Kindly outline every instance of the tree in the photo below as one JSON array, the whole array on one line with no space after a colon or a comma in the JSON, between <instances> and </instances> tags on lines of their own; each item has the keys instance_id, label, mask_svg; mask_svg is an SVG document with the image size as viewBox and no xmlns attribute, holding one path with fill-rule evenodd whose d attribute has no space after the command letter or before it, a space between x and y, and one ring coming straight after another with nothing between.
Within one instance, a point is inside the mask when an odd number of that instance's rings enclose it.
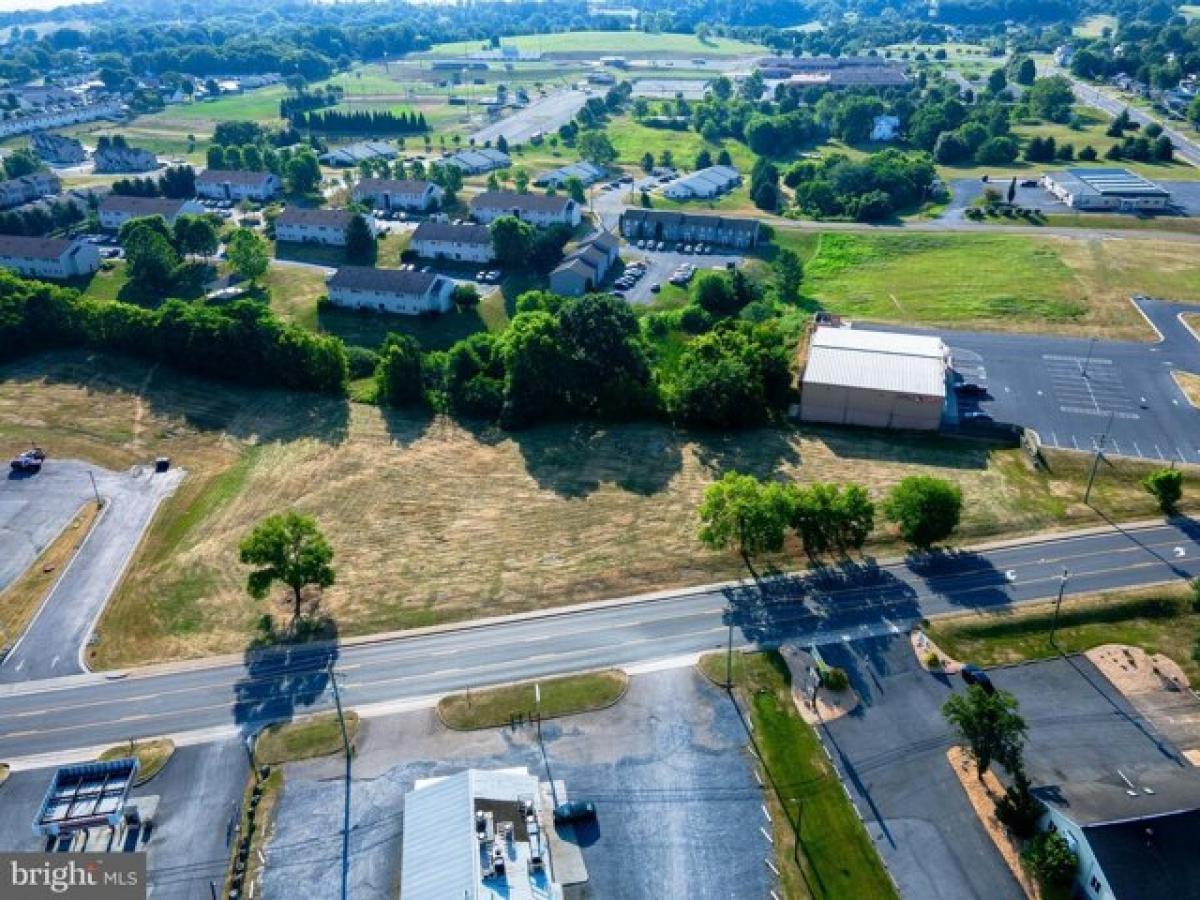
<instances>
[{"instance_id":1,"label":"tree","mask_svg":"<svg viewBox=\"0 0 1200 900\"><path fill-rule=\"evenodd\" d=\"M664 386L664 402L670 417L681 424L715 428L726 428L757 424L768 418L770 411L785 405L790 379L787 352L782 341L767 331L760 337L749 327L744 325L737 328L721 328L701 334L685 346L673 374ZM689 306L686 310L700 312L697 306Z\"/></svg>"},{"instance_id":2,"label":"tree","mask_svg":"<svg viewBox=\"0 0 1200 900\"><path fill-rule=\"evenodd\" d=\"M977 150L975 156L977 162L984 165L1007 165L1016 160L1018 152L1018 145L1013 137L990 137Z\"/></svg>"},{"instance_id":3,"label":"tree","mask_svg":"<svg viewBox=\"0 0 1200 900\"><path fill-rule=\"evenodd\" d=\"M1144 478L1142 483L1144 488L1153 495L1159 506L1161 511L1167 514L1173 514L1182 497L1183 481L1183 474L1181 470L1170 468L1161 468L1151 472Z\"/></svg>"},{"instance_id":4,"label":"tree","mask_svg":"<svg viewBox=\"0 0 1200 900\"><path fill-rule=\"evenodd\" d=\"M568 196L572 198L578 204L585 204L587 200L585 187L581 179L577 176L572 175L567 178L564 183L564 189Z\"/></svg>"},{"instance_id":5,"label":"tree","mask_svg":"<svg viewBox=\"0 0 1200 900\"><path fill-rule=\"evenodd\" d=\"M799 255L795 251L782 247L777 254L771 265L774 276L774 284L776 295L780 301L791 304L798 302L800 298L800 289L803 277L803 263Z\"/></svg>"},{"instance_id":6,"label":"tree","mask_svg":"<svg viewBox=\"0 0 1200 900\"><path fill-rule=\"evenodd\" d=\"M285 168L285 178L289 190L294 194L302 195L312 193L320 183L321 175L319 161L311 149L305 148L292 154Z\"/></svg>"},{"instance_id":7,"label":"tree","mask_svg":"<svg viewBox=\"0 0 1200 900\"><path fill-rule=\"evenodd\" d=\"M998 95L1005 91L1008 83L1005 71L1001 68L995 68L989 75L987 81L987 87L993 94Z\"/></svg>"},{"instance_id":8,"label":"tree","mask_svg":"<svg viewBox=\"0 0 1200 900\"><path fill-rule=\"evenodd\" d=\"M796 491L791 523L807 553L814 558L835 549L860 548L874 527L874 507L865 488L856 484L848 485L844 491L840 485L817 482Z\"/></svg>"},{"instance_id":9,"label":"tree","mask_svg":"<svg viewBox=\"0 0 1200 900\"><path fill-rule=\"evenodd\" d=\"M1016 195L1016 177L1014 176L1011 180L1010 184L1008 188L1006 198L1009 205L1014 203Z\"/></svg>"},{"instance_id":10,"label":"tree","mask_svg":"<svg viewBox=\"0 0 1200 900\"><path fill-rule=\"evenodd\" d=\"M536 233L533 226L513 216L502 216L495 219L490 226L494 254L498 262L504 266L521 266L525 265L532 248Z\"/></svg>"},{"instance_id":11,"label":"tree","mask_svg":"<svg viewBox=\"0 0 1200 900\"><path fill-rule=\"evenodd\" d=\"M605 131L589 130L582 133L577 139L576 148L580 158L601 167L607 166L617 158L617 152Z\"/></svg>"},{"instance_id":12,"label":"tree","mask_svg":"<svg viewBox=\"0 0 1200 900\"><path fill-rule=\"evenodd\" d=\"M741 308L728 279L722 272L703 272L696 280L693 290L695 303L715 318L735 315Z\"/></svg>"},{"instance_id":13,"label":"tree","mask_svg":"<svg viewBox=\"0 0 1200 900\"><path fill-rule=\"evenodd\" d=\"M216 253L219 243L219 238L216 226L208 216L183 214L177 217L172 229L174 246L180 254L190 254L202 256L206 259Z\"/></svg>"},{"instance_id":14,"label":"tree","mask_svg":"<svg viewBox=\"0 0 1200 900\"><path fill-rule=\"evenodd\" d=\"M942 713L947 722L953 727L975 761L977 776L981 779L993 761L999 762L1010 774L1021 769L1021 755L1028 726L1018 712L1018 700L1009 692L997 690L990 694L978 685L970 685L965 692L952 694L943 704Z\"/></svg>"},{"instance_id":15,"label":"tree","mask_svg":"<svg viewBox=\"0 0 1200 900\"><path fill-rule=\"evenodd\" d=\"M374 262L377 252L377 240L364 216L356 213L350 220L346 229L346 243L345 254L348 261L357 264L370 264Z\"/></svg>"},{"instance_id":16,"label":"tree","mask_svg":"<svg viewBox=\"0 0 1200 900\"><path fill-rule=\"evenodd\" d=\"M41 168L41 164L31 149L22 147L13 151L3 160L4 175L11 180L37 171Z\"/></svg>"},{"instance_id":17,"label":"tree","mask_svg":"<svg viewBox=\"0 0 1200 900\"><path fill-rule=\"evenodd\" d=\"M222 170L226 168L225 161L225 148L218 144L210 144L206 151L206 168L216 170Z\"/></svg>"},{"instance_id":18,"label":"tree","mask_svg":"<svg viewBox=\"0 0 1200 900\"><path fill-rule=\"evenodd\" d=\"M388 405L397 407L417 404L424 400L423 363L420 344L413 336L389 333L380 352L380 359L376 372L377 393L380 400Z\"/></svg>"},{"instance_id":19,"label":"tree","mask_svg":"<svg viewBox=\"0 0 1200 900\"><path fill-rule=\"evenodd\" d=\"M1033 60L1028 57L1022 57L1015 67L1014 80L1019 84L1027 86L1034 84L1036 77L1036 66Z\"/></svg>"},{"instance_id":20,"label":"tree","mask_svg":"<svg viewBox=\"0 0 1200 900\"><path fill-rule=\"evenodd\" d=\"M705 545L714 549L727 549L735 547L747 562L751 556L781 550L792 511L791 492L779 483L763 483L751 475L727 471L720 480L708 486L698 512L702 525L698 536Z\"/></svg>"},{"instance_id":21,"label":"tree","mask_svg":"<svg viewBox=\"0 0 1200 900\"><path fill-rule=\"evenodd\" d=\"M522 194L527 193L530 179L527 170L523 167L517 167L514 171L514 186L517 192Z\"/></svg>"},{"instance_id":22,"label":"tree","mask_svg":"<svg viewBox=\"0 0 1200 900\"><path fill-rule=\"evenodd\" d=\"M261 599L267 595L273 583L278 581L292 589L293 627L300 620L303 589L311 585L323 589L334 584L335 574L332 565L333 551L313 518L291 511L263 519L239 545L239 558L242 563L258 567L248 575L247 590L254 599Z\"/></svg>"},{"instance_id":23,"label":"tree","mask_svg":"<svg viewBox=\"0 0 1200 900\"><path fill-rule=\"evenodd\" d=\"M165 222L161 230L148 223L156 218L161 223L161 217L152 217L147 220L141 220L145 226L124 230L121 241L126 257L127 273L131 281L145 288L157 291L166 291L181 261L168 237L164 236Z\"/></svg>"},{"instance_id":24,"label":"tree","mask_svg":"<svg viewBox=\"0 0 1200 900\"><path fill-rule=\"evenodd\" d=\"M254 231L247 228L236 228L226 242L226 251L229 262L235 273L248 280L253 284L266 273L269 265L269 245L263 237Z\"/></svg>"},{"instance_id":25,"label":"tree","mask_svg":"<svg viewBox=\"0 0 1200 900\"><path fill-rule=\"evenodd\" d=\"M1078 153L1078 159L1081 161L1095 161L1098 155L1097 152L1093 146L1089 144L1081 148Z\"/></svg>"},{"instance_id":26,"label":"tree","mask_svg":"<svg viewBox=\"0 0 1200 900\"><path fill-rule=\"evenodd\" d=\"M1037 78L1032 83L1024 98L1034 115L1054 122L1065 123L1070 120L1075 97L1069 80L1060 75L1047 78Z\"/></svg>"},{"instance_id":27,"label":"tree","mask_svg":"<svg viewBox=\"0 0 1200 900\"><path fill-rule=\"evenodd\" d=\"M480 296L477 288L474 283L468 282L457 283L451 294L451 299L457 307L464 310L476 307L480 302Z\"/></svg>"},{"instance_id":28,"label":"tree","mask_svg":"<svg viewBox=\"0 0 1200 900\"><path fill-rule=\"evenodd\" d=\"M765 211L773 212L778 209L780 201L779 189L775 184L768 181L763 181L752 190L752 199L756 207Z\"/></svg>"},{"instance_id":29,"label":"tree","mask_svg":"<svg viewBox=\"0 0 1200 900\"><path fill-rule=\"evenodd\" d=\"M648 173L652 171L655 166L655 162L653 154L648 151L643 154L640 162L641 168Z\"/></svg>"},{"instance_id":30,"label":"tree","mask_svg":"<svg viewBox=\"0 0 1200 900\"><path fill-rule=\"evenodd\" d=\"M1033 871L1043 888L1055 887L1062 888L1069 886L1074 877L1078 867L1078 857L1061 834L1057 832L1043 832L1038 834L1026 845L1021 854L1022 859Z\"/></svg>"},{"instance_id":31,"label":"tree","mask_svg":"<svg viewBox=\"0 0 1200 900\"><path fill-rule=\"evenodd\" d=\"M917 548L923 550L948 537L957 527L961 513L962 499L961 489L953 483L931 476L908 476L893 488L883 508L886 518L897 525L903 539Z\"/></svg>"}]
</instances>

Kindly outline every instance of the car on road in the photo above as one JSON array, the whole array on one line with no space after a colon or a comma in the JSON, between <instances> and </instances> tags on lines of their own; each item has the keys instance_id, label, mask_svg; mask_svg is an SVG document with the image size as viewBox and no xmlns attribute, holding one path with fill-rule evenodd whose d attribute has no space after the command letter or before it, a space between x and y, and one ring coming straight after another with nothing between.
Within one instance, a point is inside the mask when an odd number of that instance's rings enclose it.
<instances>
[{"instance_id":1,"label":"car on road","mask_svg":"<svg viewBox=\"0 0 1200 900\"><path fill-rule=\"evenodd\" d=\"M995 688L988 675L984 670L973 664L965 664L960 673L963 680L968 686L978 686L986 693L990 695L995 693Z\"/></svg>"},{"instance_id":2,"label":"car on road","mask_svg":"<svg viewBox=\"0 0 1200 900\"><path fill-rule=\"evenodd\" d=\"M594 802L587 800L574 800L561 803L554 808L553 815L555 824L564 824L593 819L596 817L596 808Z\"/></svg>"},{"instance_id":3,"label":"car on road","mask_svg":"<svg viewBox=\"0 0 1200 900\"><path fill-rule=\"evenodd\" d=\"M46 457L46 453L40 447L34 447L13 458L10 462L11 470L19 472L39 472Z\"/></svg>"}]
</instances>

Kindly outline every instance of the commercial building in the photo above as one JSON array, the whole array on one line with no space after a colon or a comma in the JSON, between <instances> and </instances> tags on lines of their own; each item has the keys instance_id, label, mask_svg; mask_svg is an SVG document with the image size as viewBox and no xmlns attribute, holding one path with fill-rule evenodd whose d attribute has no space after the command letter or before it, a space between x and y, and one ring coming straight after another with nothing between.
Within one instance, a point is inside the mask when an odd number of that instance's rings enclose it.
<instances>
[{"instance_id":1,"label":"commercial building","mask_svg":"<svg viewBox=\"0 0 1200 900\"><path fill-rule=\"evenodd\" d=\"M802 377L800 412L803 421L886 428L933 430L939 428L945 401L950 351L938 337L863 330L845 327L817 327L811 336L808 358Z\"/></svg>"},{"instance_id":2,"label":"commercial building","mask_svg":"<svg viewBox=\"0 0 1200 900\"><path fill-rule=\"evenodd\" d=\"M0 267L11 269L24 276L63 279L90 274L100 268L100 256L97 248L94 244L64 239L16 236L0 236Z\"/></svg>"},{"instance_id":3,"label":"commercial building","mask_svg":"<svg viewBox=\"0 0 1200 900\"><path fill-rule=\"evenodd\" d=\"M461 262L488 263L494 258L492 238L487 226L475 223L456 223L425 220L420 223L413 233L409 246L421 257Z\"/></svg>"},{"instance_id":4,"label":"commercial building","mask_svg":"<svg viewBox=\"0 0 1200 900\"><path fill-rule=\"evenodd\" d=\"M697 170L670 183L662 190L665 196L678 200L714 198L730 191L742 183L742 175L732 166L716 165Z\"/></svg>"},{"instance_id":5,"label":"commercial building","mask_svg":"<svg viewBox=\"0 0 1200 900\"><path fill-rule=\"evenodd\" d=\"M99 208L99 218L101 227L107 230L116 231L129 219L153 216L161 216L171 225L180 214L200 214L205 211L203 206L192 200L151 197L142 197L108 194L101 202Z\"/></svg>"},{"instance_id":6,"label":"commercial building","mask_svg":"<svg viewBox=\"0 0 1200 900\"><path fill-rule=\"evenodd\" d=\"M221 170L207 169L196 176L195 183L197 196L207 199L235 201L248 200L263 202L272 199L282 191L281 179L273 173L262 171Z\"/></svg>"},{"instance_id":7,"label":"commercial building","mask_svg":"<svg viewBox=\"0 0 1200 900\"><path fill-rule=\"evenodd\" d=\"M620 218L621 235L628 241L645 240L667 242L702 243L743 250L756 246L760 230L758 220L637 208L624 210Z\"/></svg>"},{"instance_id":8,"label":"commercial building","mask_svg":"<svg viewBox=\"0 0 1200 900\"><path fill-rule=\"evenodd\" d=\"M115 827L124 819L128 794L140 766L135 757L67 766L57 770L33 820L33 833L38 836L55 837L99 826Z\"/></svg>"},{"instance_id":9,"label":"commercial building","mask_svg":"<svg viewBox=\"0 0 1200 900\"><path fill-rule=\"evenodd\" d=\"M327 152L318 157L321 164L340 167L355 166L364 161L379 159L390 160L395 158L398 154L397 148L392 144L381 141L366 141L347 145Z\"/></svg>"},{"instance_id":10,"label":"commercial building","mask_svg":"<svg viewBox=\"0 0 1200 900\"><path fill-rule=\"evenodd\" d=\"M538 778L523 768L492 770L471 769L446 777L418 781L404 801L400 900L557 900L562 897L562 887L554 882L550 866L550 846L547 829L554 827L543 805Z\"/></svg>"},{"instance_id":11,"label":"commercial building","mask_svg":"<svg viewBox=\"0 0 1200 900\"><path fill-rule=\"evenodd\" d=\"M511 165L511 157L507 154L491 148L464 150L443 158L440 164L453 166L460 169L464 175L481 174L500 169L507 168Z\"/></svg>"},{"instance_id":12,"label":"commercial building","mask_svg":"<svg viewBox=\"0 0 1200 900\"><path fill-rule=\"evenodd\" d=\"M336 209L305 208L289 206L275 219L275 235L277 241L302 243L312 243L335 246L345 246L347 242L347 228L356 214L347 210ZM375 222L371 216L363 216L371 233L375 234Z\"/></svg>"},{"instance_id":13,"label":"commercial building","mask_svg":"<svg viewBox=\"0 0 1200 900\"><path fill-rule=\"evenodd\" d=\"M1169 191L1126 169L1120 168L1073 168L1061 171L1045 173L1041 179L1042 186L1059 200L1071 208L1083 210L1160 211L1170 207L1171 195Z\"/></svg>"},{"instance_id":14,"label":"commercial building","mask_svg":"<svg viewBox=\"0 0 1200 900\"><path fill-rule=\"evenodd\" d=\"M757 67L764 79L785 81L804 86L824 86L836 88L856 86L903 86L909 82L902 64L877 56L849 56L843 57L813 56L809 57L768 57L758 60Z\"/></svg>"},{"instance_id":15,"label":"commercial building","mask_svg":"<svg viewBox=\"0 0 1200 900\"><path fill-rule=\"evenodd\" d=\"M7 209L59 193L61 189L61 182L56 175L46 172L35 172L17 178L0 181L0 209Z\"/></svg>"},{"instance_id":16,"label":"commercial building","mask_svg":"<svg viewBox=\"0 0 1200 900\"><path fill-rule=\"evenodd\" d=\"M473 197L470 204L473 215L480 221L487 224L502 216L514 216L535 226L542 228L558 224L574 227L581 222L581 212L578 204L572 198L562 195L551 196L507 191L487 191Z\"/></svg>"},{"instance_id":17,"label":"commercial building","mask_svg":"<svg viewBox=\"0 0 1200 900\"><path fill-rule=\"evenodd\" d=\"M571 177L578 178L585 187L594 183L605 177L606 173L604 169L590 162L582 161L539 174L534 180L535 186L562 188Z\"/></svg>"},{"instance_id":18,"label":"commercial building","mask_svg":"<svg viewBox=\"0 0 1200 900\"><path fill-rule=\"evenodd\" d=\"M350 308L410 315L450 311L454 284L451 280L442 276L410 269L392 269L352 266L339 268L327 281L330 301L336 305Z\"/></svg>"},{"instance_id":19,"label":"commercial building","mask_svg":"<svg viewBox=\"0 0 1200 900\"><path fill-rule=\"evenodd\" d=\"M619 240L609 232L603 232L580 243L549 275L549 287L551 292L565 296L578 296L596 290L600 285L619 256Z\"/></svg>"},{"instance_id":20,"label":"commercial building","mask_svg":"<svg viewBox=\"0 0 1200 900\"><path fill-rule=\"evenodd\" d=\"M441 203L445 191L438 185L431 181L410 179L387 179L363 178L354 186L352 196L355 201L368 203L374 208L388 210L400 210L422 212L435 208Z\"/></svg>"},{"instance_id":21,"label":"commercial building","mask_svg":"<svg viewBox=\"0 0 1200 900\"><path fill-rule=\"evenodd\" d=\"M1200 831L1200 774L1188 767L1162 766L1146 771L1120 770L1103 779L1084 783L1067 782L1033 788L1032 792L1046 809L1040 827L1060 833L1078 857L1075 896L1105 900L1159 900L1200 896L1200 853L1196 853L1196 841Z\"/></svg>"}]
</instances>

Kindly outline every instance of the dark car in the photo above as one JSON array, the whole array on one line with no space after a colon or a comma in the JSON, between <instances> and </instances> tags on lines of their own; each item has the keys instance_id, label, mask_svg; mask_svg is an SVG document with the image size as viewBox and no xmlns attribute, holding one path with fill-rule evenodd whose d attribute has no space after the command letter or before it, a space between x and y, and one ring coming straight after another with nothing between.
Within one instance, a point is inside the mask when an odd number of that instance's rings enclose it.
<instances>
[{"instance_id":1,"label":"dark car","mask_svg":"<svg viewBox=\"0 0 1200 900\"><path fill-rule=\"evenodd\" d=\"M970 396L986 396L988 392L986 387L977 383L969 382L962 382L955 385L954 390L959 394Z\"/></svg>"},{"instance_id":2,"label":"dark car","mask_svg":"<svg viewBox=\"0 0 1200 900\"><path fill-rule=\"evenodd\" d=\"M45 452L40 448L36 448L26 451L15 457L10 462L10 466L12 470L20 472L36 472L40 470L46 457Z\"/></svg>"},{"instance_id":3,"label":"dark car","mask_svg":"<svg viewBox=\"0 0 1200 900\"><path fill-rule=\"evenodd\" d=\"M986 672L973 664L965 664L960 673L963 680L968 686L976 685L990 695L995 693L995 688Z\"/></svg>"},{"instance_id":4,"label":"dark car","mask_svg":"<svg viewBox=\"0 0 1200 900\"><path fill-rule=\"evenodd\" d=\"M562 803L554 808L553 817L556 824L563 824L596 818L596 808L594 802L583 800L575 800Z\"/></svg>"}]
</instances>

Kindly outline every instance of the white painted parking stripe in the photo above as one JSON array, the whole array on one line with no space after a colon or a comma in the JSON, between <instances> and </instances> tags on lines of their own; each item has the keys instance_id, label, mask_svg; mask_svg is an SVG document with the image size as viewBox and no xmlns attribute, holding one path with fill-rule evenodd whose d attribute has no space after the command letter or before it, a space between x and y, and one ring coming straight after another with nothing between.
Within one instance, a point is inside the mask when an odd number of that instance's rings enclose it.
<instances>
[{"instance_id":1,"label":"white painted parking stripe","mask_svg":"<svg viewBox=\"0 0 1200 900\"><path fill-rule=\"evenodd\" d=\"M1155 450L1160 460L1166 460L1162 453L1161 449L1155 443Z\"/></svg>"},{"instance_id":2,"label":"white painted parking stripe","mask_svg":"<svg viewBox=\"0 0 1200 900\"><path fill-rule=\"evenodd\" d=\"M1142 457L1143 455L1136 441L1134 441L1133 444L1135 452L1138 457Z\"/></svg>"}]
</instances>

